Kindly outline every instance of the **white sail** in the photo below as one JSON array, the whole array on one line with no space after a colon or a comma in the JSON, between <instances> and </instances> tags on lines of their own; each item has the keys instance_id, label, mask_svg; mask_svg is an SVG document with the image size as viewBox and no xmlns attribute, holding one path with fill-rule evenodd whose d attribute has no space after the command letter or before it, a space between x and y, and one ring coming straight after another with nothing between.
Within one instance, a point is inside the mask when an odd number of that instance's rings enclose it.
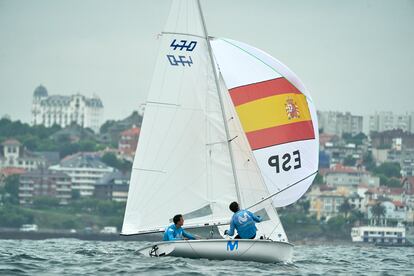
<instances>
[{"instance_id":1,"label":"white sail","mask_svg":"<svg viewBox=\"0 0 414 276\"><path fill-rule=\"evenodd\" d=\"M245 135L229 95L227 88L221 75L220 76L220 90L224 99L223 103L226 114L227 122L229 129L229 135L232 146L233 157L237 177L237 181L240 193L240 203L242 208L247 208L257 203L270 194L265 184L259 168ZM258 230L256 236L269 238L276 241L288 241L287 237L276 211L271 201L266 201L249 209L263 218L262 222L256 225ZM221 230L228 228L223 226Z\"/></svg>"},{"instance_id":2,"label":"white sail","mask_svg":"<svg viewBox=\"0 0 414 276\"><path fill-rule=\"evenodd\" d=\"M177 214L183 214L186 220L186 226L227 221L232 216L228 208L229 202L237 199L234 178L222 113L206 38L197 3L191 0L180 0L173 3L165 31L161 36L160 50L146 106L142 128L133 167L122 233L128 235L162 230L169 225L172 217Z\"/></svg>"},{"instance_id":3,"label":"white sail","mask_svg":"<svg viewBox=\"0 0 414 276\"><path fill-rule=\"evenodd\" d=\"M288 205L299 199L306 191L311 184L318 168L318 131L316 111L309 94L300 79L285 66L269 55L258 49L243 43L227 39L213 39L211 43L213 51L236 111L253 153L252 164L254 159L257 163L264 181L270 194L278 193L273 199L274 206L279 207Z\"/></svg>"}]
</instances>

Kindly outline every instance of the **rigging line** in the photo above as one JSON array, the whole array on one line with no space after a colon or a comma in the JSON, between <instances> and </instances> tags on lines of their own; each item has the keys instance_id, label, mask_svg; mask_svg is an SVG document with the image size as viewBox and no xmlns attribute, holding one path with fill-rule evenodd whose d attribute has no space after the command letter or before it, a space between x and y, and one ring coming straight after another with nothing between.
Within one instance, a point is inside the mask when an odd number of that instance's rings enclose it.
<instances>
[{"instance_id":1,"label":"rigging line","mask_svg":"<svg viewBox=\"0 0 414 276\"><path fill-rule=\"evenodd\" d=\"M189 240L185 240L185 241L190 247L194 253L198 258L201 258L197 252L196 252L192 246L190 241Z\"/></svg>"},{"instance_id":2,"label":"rigging line","mask_svg":"<svg viewBox=\"0 0 414 276\"><path fill-rule=\"evenodd\" d=\"M245 209L249 209L271 198L284 191L289 189L312 176L317 174L318 173L318 169L317 171L296 182L288 186L277 192L272 194L256 203Z\"/></svg>"},{"instance_id":3,"label":"rigging line","mask_svg":"<svg viewBox=\"0 0 414 276\"><path fill-rule=\"evenodd\" d=\"M154 102L156 101L148 101L145 103L150 104L157 104L161 105L176 106L181 106L181 105L173 103L156 102Z\"/></svg>"}]
</instances>

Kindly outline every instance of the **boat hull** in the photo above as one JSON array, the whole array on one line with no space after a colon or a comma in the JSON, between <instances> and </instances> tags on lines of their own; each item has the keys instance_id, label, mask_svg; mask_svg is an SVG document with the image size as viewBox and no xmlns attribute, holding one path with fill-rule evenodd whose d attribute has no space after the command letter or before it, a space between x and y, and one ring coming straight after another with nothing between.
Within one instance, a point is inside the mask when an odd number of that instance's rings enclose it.
<instances>
[{"instance_id":1,"label":"boat hull","mask_svg":"<svg viewBox=\"0 0 414 276\"><path fill-rule=\"evenodd\" d=\"M291 262L293 254L293 245L286 242L278 242L267 240L230 240L219 239L215 240L185 240L164 242L156 243L146 247L142 248L136 251L144 255L155 257L170 256L192 258L203 258L219 260L228 260L253 261L266 263L285 262Z\"/></svg>"}]
</instances>

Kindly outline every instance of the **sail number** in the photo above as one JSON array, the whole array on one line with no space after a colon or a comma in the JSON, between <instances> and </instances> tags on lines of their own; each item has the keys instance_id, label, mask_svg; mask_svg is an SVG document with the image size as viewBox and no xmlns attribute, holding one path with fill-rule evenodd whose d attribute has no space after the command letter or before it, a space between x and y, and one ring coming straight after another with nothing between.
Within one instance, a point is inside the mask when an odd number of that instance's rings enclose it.
<instances>
[{"instance_id":1,"label":"sail number","mask_svg":"<svg viewBox=\"0 0 414 276\"><path fill-rule=\"evenodd\" d=\"M169 61L172 66L176 66L181 65L185 67L186 63L190 68L192 63L193 65L193 62L191 56L188 57L180 55L177 57L176 57L173 55L167 55L167 57Z\"/></svg>"},{"instance_id":2,"label":"sail number","mask_svg":"<svg viewBox=\"0 0 414 276\"><path fill-rule=\"evenodd\" d=\"M197 44L197 41L193 41L181 40L178 43L176 38L170 43L170 48L175 51L175 50L191 52L194 50ZM167 58L171 66L177 66L181 65L185 67L187 64L190 68L193 63L191 56L179 55L177 56L169 54L170 55L166 55Z\"/></svg>"},{"instance_id":3,"label":"sail number","mask_svg":"<svg viewBox=\"0 0 414 276\"><path fill-rule=\"evenodd\" d=\"M193 51L197 44L197 41L192 41L188 42L187 40L180 40L181 44L176 42L178 41L175 39L171 42L170 47L174 49L172 50L176 50L179 48L181 51L185 49L187 51Z\"/></svg>"},{"instance_id":4,"label":"sail number","mask_svg":"<svg viewBox=\"0 0 414 276\"><path fill-rule=\"evenodd\" d=\"M272 156L268 159L268 163L270 167L274 167L276 171L276 173L280 173L281 169L286 172L292 169L297 169L301 168L301 161L300 154L299 150L296 150L291 153L286 153L281 156L277 155Z\"/></svg>"}]
</instances>

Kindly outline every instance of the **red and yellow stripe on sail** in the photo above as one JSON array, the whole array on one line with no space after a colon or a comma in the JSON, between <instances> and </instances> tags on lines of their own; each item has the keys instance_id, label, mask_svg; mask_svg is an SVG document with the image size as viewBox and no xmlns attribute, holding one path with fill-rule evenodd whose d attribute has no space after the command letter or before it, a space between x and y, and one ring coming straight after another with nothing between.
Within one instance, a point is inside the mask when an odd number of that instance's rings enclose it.
<instances>
[{"instance_id":1,"label":"red and yellow stripe on sail","mask_svg":"<svg viewBox=\"0 0 414 276\"><path fill-rule=\"evenodd\" d=\"M306 98L299 90L283 77L275 79L234 88L229 90L230 95L243 128L247 136L249 142L253 150L296 141L314 139L315 137L312 121Z\"/></svg>"}]
</instances>

